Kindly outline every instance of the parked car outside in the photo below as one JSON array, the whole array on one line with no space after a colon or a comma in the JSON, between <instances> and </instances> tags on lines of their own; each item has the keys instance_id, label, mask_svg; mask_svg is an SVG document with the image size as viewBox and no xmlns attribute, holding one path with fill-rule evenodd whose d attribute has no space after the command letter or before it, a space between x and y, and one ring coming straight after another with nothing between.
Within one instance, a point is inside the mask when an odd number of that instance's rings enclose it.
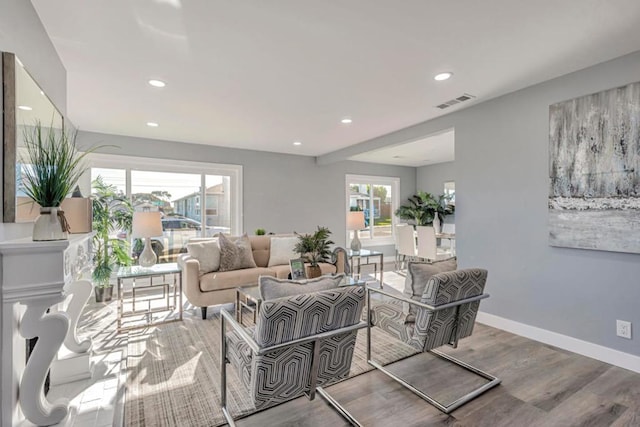
<instances>
[{"instance_id":1,"label":"parked car outside","mask_svg":"<svg viewBox=\"0 0 640 427\"><path fill-rule=\"evenodd\" d=\"M190 239L197 237L212 237L219 232L228 233L231 231L228 227L212 226L205 226L204 235L201 232L202 227L200 222L190 218L169 216L162 218L163 237L153 237L151 243L153 250L157 254L159 262L176 262L178 254L187 252L186 246ZM133 255L136 256L142 251L142 242L137 238L133 243ZM118 232L118 238L126 238L126 233Z\"/></svg>"}]
</instances>

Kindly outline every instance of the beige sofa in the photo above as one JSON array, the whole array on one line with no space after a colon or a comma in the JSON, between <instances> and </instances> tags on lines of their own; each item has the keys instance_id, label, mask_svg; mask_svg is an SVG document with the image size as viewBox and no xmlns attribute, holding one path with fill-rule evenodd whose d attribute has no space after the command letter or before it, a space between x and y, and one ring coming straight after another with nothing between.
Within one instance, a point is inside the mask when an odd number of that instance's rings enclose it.
<instances>
[{"instance_id":1,"label":"beige sofa","mask_svg":"<svg viewBox=\"0 0 640 427\"><path fill-rule=\"evenodd\" d=\"M182 270L182 288L189 302L194 306L201 307L203 320L205 320L208 306L234 302L236 293L235 288L242 286L257 285L259 276L264 275L287 279L290 272L290 264L276 265L268 267L270 255L271 235L263 236L248 236L251 242L253 258L257 267L223 272L216 271L200 275L200 264L198 260L185 253L178 256L178 263ZM335 264L320 263L322 274L343 273L345 264L344 256L338 256ZM207 240L201 238L191 241L200 241Z\"/></svg>"}]
</instances>

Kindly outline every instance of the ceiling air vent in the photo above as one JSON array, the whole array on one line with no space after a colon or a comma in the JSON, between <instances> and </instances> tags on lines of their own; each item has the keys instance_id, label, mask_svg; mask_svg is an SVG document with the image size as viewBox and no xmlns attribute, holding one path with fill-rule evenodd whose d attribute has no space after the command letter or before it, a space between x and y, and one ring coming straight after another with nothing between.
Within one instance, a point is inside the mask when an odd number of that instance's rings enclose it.
<instances>
[{"instance_id":1,"label":"ceiling air vent","mask_svg":"<svg viewBox=\"0 0 640 427\"><path fill-rule=\"evenodd\" d=\"M436 108L443 109L445 109L462 102L475 98L475 97L476 96L465 93L463 95L456 98L443 103L436 106Z\"/></svg>"}]
</instances>

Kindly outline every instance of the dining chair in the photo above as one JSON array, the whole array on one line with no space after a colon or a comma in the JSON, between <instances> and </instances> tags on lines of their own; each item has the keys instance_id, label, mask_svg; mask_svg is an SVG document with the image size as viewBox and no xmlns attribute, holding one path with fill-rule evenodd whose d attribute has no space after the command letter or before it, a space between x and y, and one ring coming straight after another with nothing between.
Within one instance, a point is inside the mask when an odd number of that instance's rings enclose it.
<instances>
[{"instance_id":1,"label":"dining chair","mask_svg":"<svg viewBox=\"0 0 640 427\"><path fill-rule=\"evenodd\" d=\"M417 226L417 257L420 258L431 261L436 261L449 258L453 256L453 254L449 248L445 248L437 246L437 240L434 228L430 226Z\"/></svg>"},{"instance_id":2,"label":"dining chair","mask_svg":"<svg viewBox=\"0 0 640 427\"><path fill-rule=\"evenodd\" d=\"M417 248L413 225L396 225L396 245L399 259L401 259L400 264L400 269L403 269L407 262L415 259L417 255Z\"/></svg>"},{"instance_id":3,"label":"dining chair","mask_svg":"<svg viewBox=\"0 0 640 427\"><path fill-rule=\"evenodd\" d=\"M440 238L440 242L439 246L443 248L448 248L451 250L452 256L456 256L455 249L455 224L450 223L446 223L442 225L442 233L454 236L451 238Z\"/></svg>"}]
</instances>

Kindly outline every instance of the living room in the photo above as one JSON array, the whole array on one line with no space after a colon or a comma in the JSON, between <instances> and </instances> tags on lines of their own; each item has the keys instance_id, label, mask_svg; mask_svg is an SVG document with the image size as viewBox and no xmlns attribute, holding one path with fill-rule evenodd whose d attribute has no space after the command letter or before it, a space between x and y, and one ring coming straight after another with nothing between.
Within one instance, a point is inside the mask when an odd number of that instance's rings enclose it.
<instances>
[{"instance_id":1,"label":"living room","mask_svg":"<svg viewBox=\"0 0 640 427\"><path fill-rule=\"evenodd\" d=\"M96 110L121 108L123 117L132 114L146 129L127 135L125 130L106 132L83 117L87 111L71 104L78 98L78 86L84 81L95 82L94 77L63 61L64 28L73 28L70 23L43 19L57 8L86 10L78 4L46 5L41 1L3 0L0 6L0 51L15 53L63 115L79 126L78 141L81 146L108 145L100 154L173 162L192 162L223 165L241 165L241 211L238 231L251 233L259 227L278 233L313 230L319 225L328 227L336 244L347 247L351 239L345 225L345 175L394 177L399 179L398 199L401 203L420 190L441 194L444 181L455 181L458 268L480 267L489 271L486 291L492 296L481 303L477 322L628 370L630 378L636 378L624 401L637 400L612 421L596 425L637 425L640 409L637 403L640 345L633 331L631 340L616 336L616 320L640 324L640 315L636 307L640 299L638 254L550 246L548 224L549 172L549 107L553 104L637 82L640 69L639 8L633 1L587 2L570 1L554 12L554 2L509 7L505 1L490 2L497 16L503 8L511 13L494 22L484 13L486 33L479 34L489 40L496 26L517 39L522 30L523 51L544 52L555 37L563 40L552 53L524 61L496 41L495 52L485 60L489 47L479 44L473 62L488 73L494 68L513 69L512 80L495 86L472 92L477 98L438 112L433 106L463 92L439 98L447 92L430 85L433 96L423 120L389 122L386 129L370 119L368 137L355 137L349 145L329 150L317 144L315 154L297 155L292 141L301 139L305 149L313 145L295 135L273 148L239 148L241 143L228 145L188 142L178 137L153 137L166 126L173 132L190 132L188 121L173 125L159 119L157 131L144 125L149 119L144 112L132 111L108 98L93 97L82 102L96 102ZM455 162L417 167L352 161L351 157L450 131L455 130ZM353 133L339 122L345 114L353 114L353 126L358 126L358 115L347 111L332 111L336 116L333 130L323 133L327 147L333 139L349 139L334 132ZM33 224L2 224L0 235L3 241L30 236ZM2 370L2 413L11 412L11 381ZM3 299L3 347L13 332L7 325L13 321ZM249 127L256 136L263 129L251 127L250 117L237 116L228 129ZM395 19L404 22L404 14L397 5L375 2L393 10ZM202 112L198 121L207 124L207 116L222 115L218 110ZM389 260L393 258L394 245L378 246ZM523 36L536 31L548 34L540 41ZM394 105L390 100L371 98L366 103ZM276 127L286 129L289 120L273 118ZM115 89L113 80L102 88L101 95ZM464 77L462 68L455 67L453 79ZM150 92L149 98L161 104L158 92ZM424 70L418 70L425 82L433 78ZM181 87L178 80L170 80L166 88ZM306 85L314 85L317 76L305 78ZM385 76L396 85L391 67ZM224 140L224 135L211 130L214 139ZM402 56L399 46L380 46L395 51ZM475 14L469 14L463 22L473 21ZM118 66L127 67L126 54ZM113 47L126 52L126 44ZM448 67L464 63L458 58ZM153 76L140 76L141 84ZM96 31L96 38L108 36ZM3 425L12 425L3 416ZM221 98L234 96L221 92Z\"/></svg>"}]
</instances>

